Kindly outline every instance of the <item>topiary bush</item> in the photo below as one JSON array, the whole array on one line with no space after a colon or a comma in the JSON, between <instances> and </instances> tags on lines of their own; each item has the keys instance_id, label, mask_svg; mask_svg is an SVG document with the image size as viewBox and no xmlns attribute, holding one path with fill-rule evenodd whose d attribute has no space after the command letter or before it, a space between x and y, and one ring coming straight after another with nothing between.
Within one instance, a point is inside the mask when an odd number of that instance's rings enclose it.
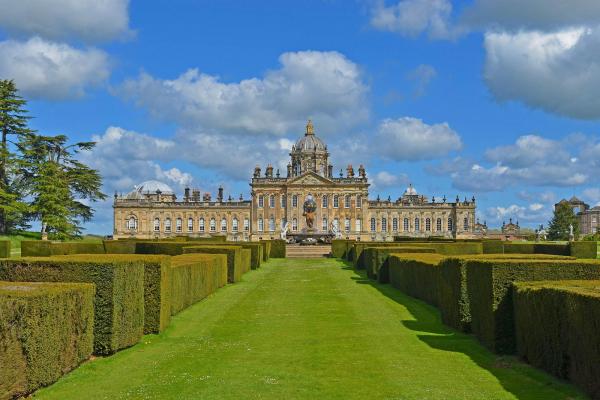
<instances>
[{"instance_id":1,"label":"topiary bush","mask_svg":"<svg viewBox=\"0 0 600 400\"><path fill-rule=\"evenodd\" d=\"M445 257L437 254L412 254L393 254L389 256L389 279L392 286L402 291L408 295L424 301L434 306L438 306L438 298L440 274L439 262Z\"/></svg>"},{"instance_id":2,"label":"topiary bush","mask_svg":"<svg viewBox=\"0 0 600 400\"><path fill-rule=\"evenodd\" d=\"M0 240L0 258L9 258L11 255L11 242L8 240Z\"/></svg>"},{"instance_id":3,"label":"topiary bush","mask_svg":"<svg viewBox=\"0 0 600 400\"><path fill-rule=\"evenodd\" d=\"M24 282L67 282L94 283L96 287L94 303L94 354L110 354L137 343L143 334L144 326L144 264L138 260L124 260L116 258L112 261L91 259L76 261L67 260L63 258L45 257L47 258L31 258L0 260L0 280Z\"/></svg>"},{"instance_id":4,"label":"topiary bush","mask_svg":"<svg viewBox=\"0 0 600 400\"><path fill-rule=\"evenodd\" d=\"M251 269L258 269L262 263L263 257L263 247L264 247L261 243L253 242L243 242L239 242L217 243L211 243L210 246L220 246L218 245L229 246L234 245L242 248L251 250L251 262L250 260ZM191 246L195 246L199 244L192 244L188 243L187 247Z\"/></svg>"},{"instance_id":5,"label":"topiary bush","mask_svg":"<svg viewBox=\"0 0 600 400\"><path fill-rule=\"evenodd\" d=\"M518 356L536 367L540 368L562 379L568 380L579 386L589 393L592 398L600 398L600 372L598 368L600 357L600 338L597 334L600 330L600 281L566 281L518 282L513 285L513 293L516 343Z\"/></svg>"},{"instance_id":6,"label":"topiary bush","mask_svg":"<svg viewBox=\"0 0 600 400\"><path fill-rule=\"evenodd\" d=\"M331 244L332 252L332 257L344 259L347 258L347 254L350 247L356 242L352 240L338 239L334 239Z\"/></svg>"},{"instance_id":7,"label":"topiary bush","mask_svg":"<svg viewBox=\"0 0 600 400\"><path fill-rule=\"evenodd\" d=\"M363 251L364 264L369 278L377 280L382 283L389 283L389 265L388 261L391 254L406 253L435 253L435 250L431 248L421 247L396 247L389 246L385 247L366 247Z\"/></svg>"},{"instance_id":8,"label":"topiary bush","mask_svg":"<svg viewBox=\"0 0 600 400\"><path fill-rule=\"evenodd\" d=\"M263 261L268 261L268 260L270 257L271 252L271 248L272 244L270 240L262 240L258 241L263 245Z\"/></svg>"},{"instance_id":9,"label":"topiary bush","mask_svg":"<svg viewBox=\"0 0 600 400\"><path fill-rule=\"evenodd\" d=\"M55 382L63 375L76 367L91 355L93 348L94 310L94 284L51 283L0 282L0 398L7 399L25 396L37 389Z\"/></svg>"},{"instance_id":10,"label":"topiary bush","mask_svg":"<svg viewBox=\"0 0 600 400\"><path fill-rule=\"evenodd\" d=\"M239 246L228 246L218 245L214 246L206 245L201 246L190 246L184 248L184 253L187 254L193 253L216 254L224 254L227 256L228 276L228 283L234 283L240 281L245 269L245 267L242 258L242 248Z\"/></svg>"},{"instance_id":11,"label":"topiary bush","mask_svg":"<svg viewBox=\"0 0 600 400\"><path fill-rule=\"evenodd\" d=\"M271 248L269 257L272 258L285 258L286 256L286 244L285 240L279 239L274 239L276 240L271 240Z\"/></svg>"},{"instance_id":12,"label":"topiary bush","mask_svg":"<svg viewBox=\"0 0 600 400\"><path fill-rule=\"evenodd\" d=\"M577 279L600 279L600 262L589 260L541 260L479 259L471 259L466 262L467 276L467 288L471 317L471 323L472 331L486 347L498 353L509 354L515 354L515 340L512 295L511 286L513 282L526 281Z\"/></svg>"}]
</instances>

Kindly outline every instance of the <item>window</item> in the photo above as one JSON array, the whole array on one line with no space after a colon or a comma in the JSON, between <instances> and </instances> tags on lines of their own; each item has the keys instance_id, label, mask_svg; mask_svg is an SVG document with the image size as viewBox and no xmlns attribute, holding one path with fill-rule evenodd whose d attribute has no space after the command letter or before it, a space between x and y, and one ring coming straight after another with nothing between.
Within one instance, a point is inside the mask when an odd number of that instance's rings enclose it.
<instances>
[{"instance_id":1,"label":"window","mask_svg":"<svg viewBox=\"0 0 600 400\"><path fill-rule=\"evenodd\" d=\"M339 220L340 219L336 218L333 221L333 226L334 224L335 230L337 230L339 233L340 227Z\"/></svg>"},{"instance_id":2,"label":"window","mask_svg":"<svg viewBox=\"0 0 600 400\"><path fill-rule=\"evenodd\" d=\"M176 232L182 232L182 218L178 217L176 220Z\"/></svg>"},{"instance_id":3,"label":"window","mask_svg":"<svg viewBox=\"0 0 600 400\"><path fill-rule=\"evenodd\" d=\"M227 230L227 221L225 217L223 217L221 221L221 232L226 232Z\"/></svg>"},{"instance_id":4,"label":"window","mask_svg":"<svg viewBox=\"0 0 600 400\"><path fill-rule=\"evenodd\" d=\"M409 231L409 220L408 218L404 218L403 223L403 229L406 233L407 232Z\"/></svg>"},{"instance_id":5,"label":"window","mask_svg":"<svg viewBox=\"0 0 600 400\"><path fill-rule=\"evenodd\" d=\"M339 196L337 195L336 194L333 198L333 208L338 208L339 206Z\"/></svg>"},{"instance_id":6,"label":"window","mask_svg":"<svg viewBox=\"0 0 600 400\"><path fill-rule=\"evenodd\" d=\"M351 229L351 225L350 218L346 218L345 221L345 230L346 232L350 232Z\"/></svg>"},{"instance_id":7,"label":"window","mask_svg":"<svg viewBox=\"0 0 600 400\"><path fill-rule=\"evenodd\" d=\"M271 195L269 199L269 207L271 208L275 208L275 195Z\"/></svg>"},{"instance_id":8,"label":"window","mask_svg":"<svg viewBox=\"0 0 600 400\"><path fill-rule=\"evenodd\" d=\"M440 218L438 218L436 222L436 230L438 231L442 231L442 219Z\"/></svg>"},{"instance_id":9,"label":"window","mask_svg":"<svg viewBox=\"0 0 600 400\"><path fill-rule=\"evenodd\" d=\"M453 222L452 218L448 218L448 231L453 231Z\"/></svg>"},{"instance_id":10,"label":"window","mask_svg":"<svg viewBox=\"0 0 600 400\"><path fill-rule=\"evenodd\" d=\"M272 215L269 220L269 230L270 232L274 232L275 230L275 219Z\"/></svg>"},{"instance_id":11,"label":"window","mask_svg":"<svg viewBox=\"0 0 600 400\"><path fill-rule=\"evenodd\" d=\"M469 220L466 216L464 219L464 230L467 231L469 230Z\"/></svg>"},{"instance_id":12,"label":"window","mask_svg":"<svg viewBox=\"0 0 600 400\"><path fill-rule=\"evenodd\" d=\"M351 204L351 197L350 195L346 195L345 198L344 203L344 207L346 208L350 208Z\"/></svg>"},{"instance_id":13,"label":"window","mask_svg":"<svg viewBox=\"0 0 600 400\"><path fill-rule=\"evenodd\" d=\"M322 200L322 208L327 208L328 206L328 197L327 195L323 195Z\"/></svg>"},{"instance_id":14,"label":"window","mask_svg":"<svg viewBox=\"0 0 600 400\"><path fill-rule=\"evenodd\" d=\"M165 232L171 232L171 220L170 218L166 218L165 221Z\"/></svg>"},{"instance_id":15,"label":"window","mask_svg":"<svg viewBox=\"0 0 600 400\"><path fill-rule=\"evenodd\" d=\"M264 224L263 219L264 218L260 217L258 219L258 231L261 232L264 230Z\"/></svg>"},{"instance_id":16,"label":"window","mask_svg":"<svg viewBox=\"0 0 600 400\"><path fill-rule=\"evenodd\" d=\"M358 195L360 196L357 196L356 202L356 206L357 208L361 208L362 206L362 196Z\"/></svg>"},{"instance_id":17,"label":"window","mask_svg":"<svg viewBox=\"0 0 600 400\"><path fill-rule=\"evenodd\" d=\"M292 223L292 229L293 231L297 231L298 229L298 220L295 218L293 218Z\"/></svg>"},{"instance_id":18,"label":"window","mask_svg":"<svg viewBox=\"0 0 600 400\"><path fill-rule=\"evenodd\" d=\"M376 230L376 220L375 218L371 218L370 223L371 232L375 232Z\"/></svg>"},{"instance_id":19,"label":"window","mask_svg":"<svg viewBox=\"0 0 600 400\"><path fill-rule=\"evenodd\" d=\"M381 224L382 232L387 232L387 218L383 217L382 216Z\"/></svg>"},{"instance_id":20,"label":"window","mask_svg":"<svg viewBox=\"0 0 600 400\"><path fill-rule=\"evenodd\" d=\"M286 206L287 200L287 196L285 195L281 195L281 208L285 208Z\"/></svg>"},{"instance_id":21,"label":"window","mask_svg":"<svg viewBox=\"0 0 600 400\"><path fill-rule=\"evenodd\" d=\"M357 219L355 222L355 230L358 232L362 231L361 230L361 219Z\"/></svg>"},{"instance_id":22,"label":"window","mask_svg":"<svg viewBox=\"0 0 600 400\"><path fill-rule=\"evenodd\" d=\"M393 218L392 223L392 230L395 232L399 231L398 230L398 218Z\"/></svg>"},{"instance_id":23,"label":"window","mask_svg":"<svg viewBox=\"0 0 600 400\"><path fill-rule=\"evenodd\" d=\"M329 230L328 224L328 220L327 218L323 218L322 221L322 229L325 233L326 232Z\"/></svg>"},{"instance_id":24,"label":"window","mask_svg":"<svg viewBox=\"0 0 600 400\"><path fill-rule=\"evenodd\" d=\"M214 217L210 219L210 232L216 232L216 221Z\"/></svg>"},{"instance_id":25,"label":"window","mask_svg":"<svg viewBox=\"0 0 600 400\"><path fill-rule=\"evenodd\" d=\"M246 218L244 220L244 231L247 232L249 231L249 220L250 219Z\"/></svg>"},{"instance_id":26,"label":"window","mask_svg":"<svg viewBox=\"0 0 600 400\"><path fill-rule=\"evenodd\" d=\"M415 218L415 232L418 232L420 229L420 222L419 218Z\"/></svg>"},{"instance_id":27,"label":"window","mask_svg":"<svg viewBox=\"0 0 600 400\"><path fill-rule=\"evenodd\" d=\"M203 217L199 219L199 230L200 232L204 232L205 230L205 221Z\"/></svg>"},{"instance_id":28,"label":"window","mask_svg":"<svg viewBox=\"0 0 600 400\"><path fill-rule=\"evenodd\" d=\"M130 230L136 230L137 228L137 222L136 218L132 216L133 217L130 217L127 223L127 228Z\"/></svg>"},{"instance_id":29,"label":"window","mask_svg":"<svg viewBox=\"0 0 600 400\"><path fill-rule=\"evenodd\" d=\"M159 232L160 230L160 220L158 217L154 219L154 230L155 232Z\"/></svg>"},{"instance_id":30,"label":"window","mask_svg":"<svg viewBox=\"0 0 600 400\"><path fill-rule=\"evenodd\" d=\"M294 194L292 197L292 207L297 207L298 203L298 196Z\"/></svg>"},{"instance_id":31,"label":"window","mask_svg":"<svg viewBox=\"0 0 600 400\"><path fill-rule=\"evenodd\" d=\"M259 195L258 198L258 206L259 208L263 208L264 206L264 197L263 195Z\"/></svg>"},{"instance_id":32,"label":"window","mask_svg":"<svg viewBox=\"0 0 600 400\"><path fill-rule=\"evenodd\" d=\"M425 230L427 231L431 231L431 222L430 218L426 218L425 223Z\"/></svg>"},{"instance_id":33,"label":"window","mask_svg":"<svg viewBox=\"0 0 600 400\"><path fill-rule=\"evenodd\" d=\"M232 220L232 231L234 232L238 232L238 221L237 217L234 217Z\"/></svg>"},{"instance_id":34,"label":"window","mask_svg":"<svg viewBox=\"0 0 600 400\"><path fill-rule=\"evenodd\" d=\"M188 232L193 232L193 218L189 217L188 220Z\"/></svg>"}]
</instances>

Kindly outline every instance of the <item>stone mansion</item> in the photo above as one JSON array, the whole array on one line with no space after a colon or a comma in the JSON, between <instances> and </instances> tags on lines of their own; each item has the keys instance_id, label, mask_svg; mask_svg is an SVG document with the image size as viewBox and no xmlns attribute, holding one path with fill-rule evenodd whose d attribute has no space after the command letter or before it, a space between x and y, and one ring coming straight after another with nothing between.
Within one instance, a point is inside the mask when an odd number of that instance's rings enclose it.
<instances>
[{"instance_id":1,"label":"stone mansion","mask_svg":"<svg viewBox=\"0 0 600 400\"><path fill-rule=\"evenodd\" d=\"M114 194L114 237L162 238L180 235L198 236L227 235L229 240L256 240L280 237L281 231L287 225L289 234L306 232L307 228L302 205L309 199L317 205L314 211L314 225L309 231L327 235L337 231L340 237L366 241L379 240L393 240L394 236L424 237L441 236L451 238L472 237L475 233L475 198L460 200L458 196L452 203L444 197L438 200L420 195L411 184L397 200L369 199L369 184L365 168L361 165L356 172L349 164L344 175L334 176L327 146L315 133L310 120L304 134L291 149L291 159L283 176L270 165L262 172L260 167L255 167L251 183L251 196L249 200L224 198L223 188L219 188L216 198L199 190L186 188L182 199L178 200L173 190L166 184L156 181L144 182L125 195Z\"/></svg>"}]
</instances>

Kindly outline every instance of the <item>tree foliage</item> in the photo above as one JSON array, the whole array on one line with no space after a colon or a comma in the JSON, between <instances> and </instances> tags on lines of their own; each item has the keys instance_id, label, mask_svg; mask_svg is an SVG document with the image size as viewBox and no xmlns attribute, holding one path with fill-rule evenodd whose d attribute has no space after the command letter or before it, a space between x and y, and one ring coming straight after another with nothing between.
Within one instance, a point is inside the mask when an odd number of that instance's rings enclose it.
<instances>
[{"instance_id":1,"label":"tree foliage","mask_svg":"<svg viewBox=\"0 0 600 400\"><path fill-rule=\"evenodd\" d=\"M570 230L570 226L572 225L575 237L579 236L579 222L570 204L565 202L561 202L556 205L553 217L549 223L548 232L548 238L551 240L569 240Z\"/></svg>"}]
</instances>

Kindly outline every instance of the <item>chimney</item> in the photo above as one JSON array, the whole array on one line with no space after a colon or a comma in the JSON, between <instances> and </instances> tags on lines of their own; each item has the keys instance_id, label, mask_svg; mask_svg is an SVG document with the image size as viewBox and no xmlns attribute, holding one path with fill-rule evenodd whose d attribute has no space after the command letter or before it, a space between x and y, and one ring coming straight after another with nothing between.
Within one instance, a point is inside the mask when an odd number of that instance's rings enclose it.
<instances>
[{"instance_id":1,"label":"chimney","mask_svg":"<svg viewBox=\"0 0 600 400\"><path fill-rule=\"evenodd\" d=\"M184 200L185 202L189 202L190 200L190 188L188 187L187 186L184 190Z\"/></svg>"},{"instance_id":2,"label":"chimney","mask_svg":"<svg viewBox=\"0 0 600 400\"><path fill-rule=\"evenodd\" d=\"M223 190L224 190L222 186L221 185L218 189L218 193L217 200L218 202L222 202L223 200Z\"/></svg>"}]
</instances>

